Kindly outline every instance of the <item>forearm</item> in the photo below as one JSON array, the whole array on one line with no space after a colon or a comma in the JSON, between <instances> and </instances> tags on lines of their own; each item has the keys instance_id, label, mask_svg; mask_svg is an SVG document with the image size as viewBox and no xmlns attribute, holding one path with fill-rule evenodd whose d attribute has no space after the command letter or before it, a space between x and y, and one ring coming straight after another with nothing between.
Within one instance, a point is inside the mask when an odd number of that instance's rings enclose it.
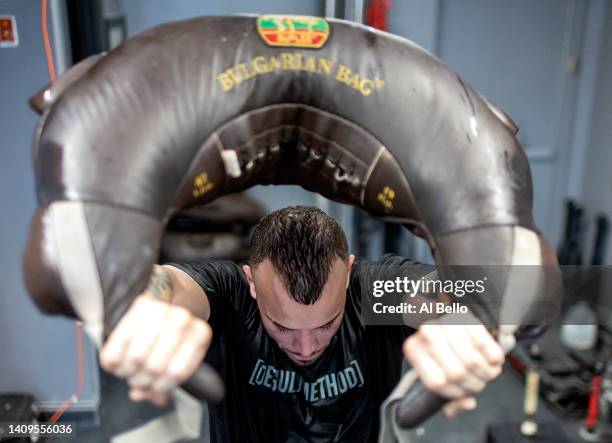
<instances>
[{"instance_id":1,"label":"forearm","mask_svg":"<svg viewBox=\"0 0 612 443\"><path fill-rule=\"evenodd\" d=\"M204 320L208 320L210 312L208 300L205 293L197 283L183 271L175 267L166 265L163 266L155 265L146 291L151 296L159 300L164 301L173 305L182 307L188 310L194 315Z\"/></svg>"},{"instance_id":2,"label":"forearm","mask_svg":"<svg viewBox=\"0 0 612 443\"><path fill-rule=\"evenodd\" d=\"M212 340L212 329L204 319L198 318L208 301L195 281L184 283L180 270L170 267L155 266L146 290L137 298L111 333L100 352L100 364L102 368L120 378L127 380L130 387L130 398L134 401L147 399L159 406L167 403L172 389L181 384L190 377L201 363Z\"/></svg>"},{"instance_id":3,"label":"forearm","mask_svg":"<svg viewBox=\"0 0 612 443\"><path fill-rule=\"evenodd\" d=\"M146 290L146 293L156 299L170 303L172 303L175 296L174 289L174 282L172 278L171 273L168 269L155 264Z\"/></svg>"},{"instance_id":4,"label":"forearm","mask_svg":"<svg viewBox=\"0 0 612 443\"><path fill-rule=\"evenodd\" d=\"M428 305L441 303L447 306L451 304L451 299L449 295L443 292L438 292L436 298L432 299L430 295L420 291L410 296L407 295L405 301L416 307L415 313L406 313L403 315L404 323L412 328L417 329L426 322L437 320L442 315L431 309L421 309L424 305ZM428 274L423 277L423 281L434 281L439 279L438 271L435 271Z\"/></svg>"}]
</instances>

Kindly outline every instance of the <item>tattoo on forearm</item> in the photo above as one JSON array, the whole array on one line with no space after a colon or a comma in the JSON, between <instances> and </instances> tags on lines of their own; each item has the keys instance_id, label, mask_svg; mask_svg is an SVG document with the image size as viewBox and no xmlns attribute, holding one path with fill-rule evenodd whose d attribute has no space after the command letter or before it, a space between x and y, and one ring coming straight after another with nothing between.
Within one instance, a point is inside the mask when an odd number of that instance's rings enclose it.
<instances>
[{"instance_id":1,"label":"tattoo on forearm","mask_svg":"<svg viewBox=\"0 0 612 443\"><path fill-rule=\"evenodd\" d=\"M163 269L159 266L155 266L150 280L147 289L156 299L168 302L172 299L173 285L172 279L168 272Z\"/></svg>"}]
</instances>

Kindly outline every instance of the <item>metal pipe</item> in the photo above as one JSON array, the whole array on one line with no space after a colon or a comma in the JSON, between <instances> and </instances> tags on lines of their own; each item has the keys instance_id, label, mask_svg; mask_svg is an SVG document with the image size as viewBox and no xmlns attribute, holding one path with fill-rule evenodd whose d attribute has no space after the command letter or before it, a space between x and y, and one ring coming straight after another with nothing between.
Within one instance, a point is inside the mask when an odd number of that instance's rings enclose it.
<instances>
[{"instance_id":1,"label":"metal pipe","mask_svg":"<svg viewBox=\"0 0 612 443\"><path fill-rule=\"evenodd\" d=\"M327 18L335 18L336 16L336 0L325 0L324 2L325 16Z\"/></svg>"},{"instance_id":2,"label":"metal pipe","mask_svg":"<svg viewBox=\"0 0 612 443\"><path fill-rule=\"evenodd\" d=\"M54 52L54 58L57 76L63 74L73 63L71 48L71 44L68 20L65 0L50 0L49 7L51 26L51 39Z\"/></svg>"},{"instance_id":3,"label":"metal pipe","mask_svg":"<svg viewBox=\"0 0 612 443\"><path fill-rule=\"evenodd\" d=\"M354 17L354 0L345 0L344 5L344 19L347 20L353 21Z\"/></svg>"},{"instance_id":4,"label":"metal pipe","mask_svg":"<svg viewBox=\"0 0 612 443\"><path fill-rule=\"evenodd\" d=\"M363 16L364 4L363 0L353 0L353 21L354 21L358 23L363 23Z\"/></svg>"}]
</instances>

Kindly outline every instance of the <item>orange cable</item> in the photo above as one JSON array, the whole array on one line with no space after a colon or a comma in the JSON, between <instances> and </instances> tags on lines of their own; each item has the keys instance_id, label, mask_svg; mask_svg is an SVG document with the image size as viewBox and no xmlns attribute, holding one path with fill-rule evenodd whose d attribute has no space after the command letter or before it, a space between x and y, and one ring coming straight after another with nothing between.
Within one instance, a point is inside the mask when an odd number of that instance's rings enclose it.
<instances>
[{"instance_id":1,"label":"orange cable","mask_svg":"<svg viewBox=\"0 0 612 443\"><path fill-rule=\"evenodd\" d=\"M49 423L54 423L58 421L56 420L59 420L66 410L70 408L75 402L72 398L68 398L70 399L65 400L56 411L49 420Z\"/></svg>"},{"instance_id":2,"label":"orange cable","mask_svg":"<svg viewBox=\"0 0 612 443\"><path fill-rule=\"evenodd\" d=\"M45 52L48 66L49 74L51 81L55 80L56 75L51 46L48 34L47 21L47 0L42 0L42 33Z\"/></svg>"},{"instance_id":3,"label":"orange cable","mask_svg":"<svg viewBox=\"0 0 612 443\"><path fill-rule=\"evenodd\" d=\"M64 413L67 410L79 400L82 394L84 387L84 377L83 354L83 334L82 323L77 321L76 324L76 332L77 364L77 392L62 403L49 420L49 423L54 423L58 421Z\"/></svg>"},{"instance_id":4,"label":"orange cable","mask_svg":"<svg viewBox=\"0 0 612 443\"><path fill-rule=\"evenodd\" d=\"M49 420L50 424L58 421L64 413L67 410L79 400L84 388L83 332L82 323L77 321L76 324L76 332L77 372L77 392L68 399L64 401L51 417ZM51 81L55 80L56 74L51 45L49 38L47 23L47 0L42 0L42 9L41 13L42 23L42 34L49 75Z\"/></svg>"}]
</instances>

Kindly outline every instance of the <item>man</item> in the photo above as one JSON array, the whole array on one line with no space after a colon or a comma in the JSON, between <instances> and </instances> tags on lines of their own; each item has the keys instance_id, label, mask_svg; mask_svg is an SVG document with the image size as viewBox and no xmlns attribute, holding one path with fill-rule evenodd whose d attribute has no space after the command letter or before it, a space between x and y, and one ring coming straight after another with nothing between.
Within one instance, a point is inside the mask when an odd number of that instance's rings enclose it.
<instances>
[{"instance_id":1,"label":"man","mask_svg":"<svg viewBox=\"0 0 612 443\"><path fill-rule=\"evenodd\" d=\"M378 432L380 404L400 379L403 357L409 361L429 389L454 400L445 406L445 414L453 415L462 409L472 409L477 405L472 395L500 373L504 357L502 350L482 326L445 326L434 322L421 325L417 331L407 326L367 326L361 323L361 292L360 275L365 264L348 253L346 238L340 226L331 218L316 208L290 207L269 214L257 225L252 238L250 263L242 266L232 262L178 263L156 268L148 289L138 298L113 332L101 352L101 367L129 381L131 400L147 399L160 406L168 400L168 392L191 376L205 355L226 381L227 397L219 406L209 405L211 441L227 442L326 441L375 441ZM410 274L416 265L406 258L386 256L375 264Z\"/></svg>"}]
</instances>

